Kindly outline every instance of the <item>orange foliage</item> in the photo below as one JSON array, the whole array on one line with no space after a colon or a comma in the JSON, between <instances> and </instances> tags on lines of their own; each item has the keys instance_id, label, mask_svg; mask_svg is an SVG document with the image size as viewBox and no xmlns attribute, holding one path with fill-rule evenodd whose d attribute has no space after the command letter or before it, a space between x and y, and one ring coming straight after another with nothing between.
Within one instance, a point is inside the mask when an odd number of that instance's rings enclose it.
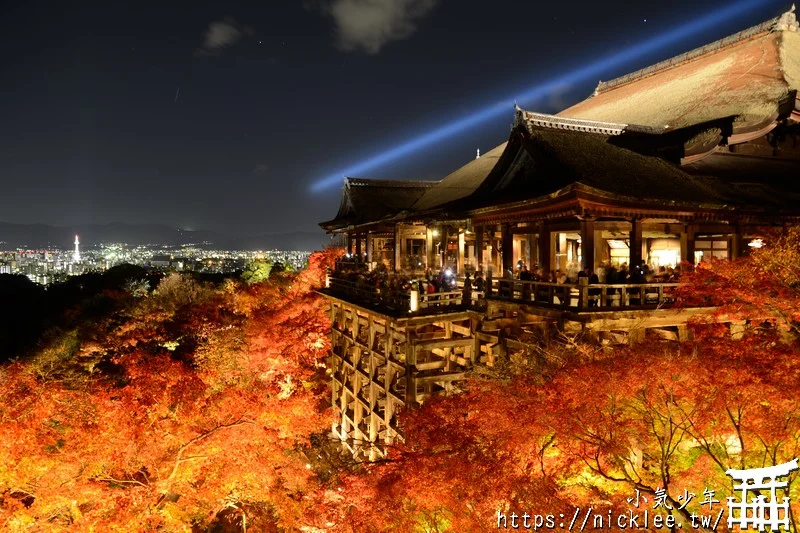
<instances>
[{"instance_id":1,"label":"orange foliage","mask_svg":"<svg viewBox=\"0 0 800 533\"><path fill-rule=\"evenodd\" d=\"M324 520L324 515L310 512L318 503L314 472L308 469L309 436L330 426L320 405L326 391L322 363L328 347L325 335L329 327L324 302L312 293L324 275L325 257L313 256L312 267L299 275L282 275L260 286L209 287L175 274L165 279L152 296L127 306L111 319L84 324L77 332L65 332L43 353L30 361L6 365L0 377L0 521L7 530L20 531L39 526L48 530L182 530L229 522L265 530L274 527L292 529ZM241 312L241 300L248 299L247 312Z\"/></svg>"},{"instance_id":2,"label":"orange foliage","mask_svg":"<svg viewBox=\"0 0 800 533\"><path fill-rule=\"evenodd\" d=\"M369 465L343 461L324 465L323 445L332 417L324 359L328 351L326 303L314 293L339 251L313 255L309 268L298 274L276 274L267 282L249 286L234 280L213 288L182 278L171 278L156 295L128 301L121 294L112 314L69 331L51 333L35 359L5 365L0 371L0 521L7 530L144 531L250 530L255 531L497 531L497 513L571 515L576 507L625 512L636 489L653 501L656 490L663 488L676 509L685 488L698 496L677 514L686 522L687 512L708 513L699 504L704 487L711 488L723 504L732 486L725 469L758 467L789 461L800 454L800 375L796 344L782 342L774 329L754 327L738 342L712 328L698 328L698 340L675 347L650 343L570 363L550 377L521 372L511 381L469 378L464 394L429 399L423 408L400 416L406 442L394 445L385 459ZM791 329L795 320L793 267L781 258L759 254L732 264L712 263L690 275L681 299L688 305L716 299L727 314L762 312ZM789 479L791 499L800 501L794 473ZM594 352L578 345L584 355Z\"/></svg>"}]
</instances>

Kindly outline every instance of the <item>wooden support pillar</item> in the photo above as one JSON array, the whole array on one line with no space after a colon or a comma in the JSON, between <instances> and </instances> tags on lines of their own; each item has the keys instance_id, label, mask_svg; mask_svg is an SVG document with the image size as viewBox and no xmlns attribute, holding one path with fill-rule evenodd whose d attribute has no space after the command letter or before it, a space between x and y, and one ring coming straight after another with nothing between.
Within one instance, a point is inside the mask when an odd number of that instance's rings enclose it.
<instances>
[{"instance_id":1,"label":"wooden support pillar","mask_svg":"<svg viewBox=\"0 0 800 533\"><path fill-rule=\"evenodd\" d=\"M366 259L367 263L371 265L373 261L373 248L374 244L373 237L369 231L366 235L366 253L367 257Z\"/></svg>"},{"instance_id":2,"label":"wooden support pillar","mask_svg":"<svg viewBox=\"0 0 800 533\"><path fill-rule=\"evenodd\" d=\"M362 259L362 238L361 234L357 234L356 236L355 243L356 244L355 248L355 253L358 261L360 262Z\"/></svg>"},{"instance_id":3,"label":"wooden support pillar","mask_svg":"<svg viewBox=\"0 0 800 533\"><path fill-rule=\"evenodd\" d=\"M442 225L440 230L441 248L441 267L442 269L446 268L447 264L447 257L449 236L448 231L449 227L446 225Z\"/></svg>"},{"instance_id":4,"label":"wooden support pillar","mask_svg":"<svg viewBox=\"0 0 800 533\"><path fill-rule=\"evenodd\" d=\"M465 238L466 238L464 230L459 229L458 235L457 262L456 268L459 276L463 276L464 272L465 258Z\"/></svg>"},{"instance_id":5,"label":"wooden support pillar","mask_svg":"<svg viewBox=\"0 0 800 533\"><path fill-rule=\"evenodd\" d=\"M730 259L736 259L742 256L744 248L743 237L743 229L740 225L736 225L733 233L731 236L731 250Z\"/></svg>"},{"instance_id":6,"label":"wooden support pillar","mask_svg":"<svg viewBox=\"0 0 800 533\"><path fill-rule=\"evenodd\" d=\"M416 390L417 386L416 381L416 350L412 343L410 331L407 331L406 336L406 344L405 348L406 354L405 368L406 370L405 405L406 409L411 409L415 407L417 397Z\"/></svg>"},{"instance_id":7,"label":"wooden support pillar","mask_svg":"<svg viewBox=\"0 0 800 533\"><path fill-rule=\"evenodd\" d=\"M477 267L478 271L482 272L485 270L485 266L483 262L484 229L483 226L478 226L475 231L475 250Z\"/></svg>"},{"instance_id":8,"label":"wooden support pillar","mask_svg":"<svg viewBox=\"0 0 800 533\"><path fill-rule=\"evenodd\" d=\"M347 254L352 254L353 252L353 240L352 235L349 231L347 234L347 239L346 243L347 249Z\"/></svg>"},{"instance_id":9,"label":"wooden support pillar","mask_svg":"<svg viewBox=\"0 0 800 533\"><path fill-rule=\"evenodd\" d=\"M535 254L533 248L534 238L533 234L526 234L526 252L525 261L529 271L531 270L536 261Z\"/></svg>"},{"instance_id":10,"label":"wooden support pillar","mask_svg":"<svg viewBox=\"0 0 800 533\"><path fill-rule=\"evenodd\" d=\"M695 224L686 224L683 232L680 237L681 252L681 261L684 261L694 265L695 239Z\"/></svg>"},{"instance_id":11,"label":"wooden support pillar","mask_svg":"<svg viewBox=\"0 0 800 533\"><path fill-rule=\"evenodd\" d=\"M589 269L593 273L595 269L595 240L594 219L587 218L581 221L581 245L582 269Z\"/></svg>"},{"instance_id":12,"label":"wooden support pillar","mask_svg":"<svg viewBox=\"0 0 800 533\"><path fill-rule=\"evenodd\" d=\"M402 240L401 235L401 228L400 224L395 224L394 233L394 245L393 249L394 257L394 263L393 267L394 271L400 271L401 263L401 244Z\"/></svg>"},{"instance_id":13,"label":"wooden support pillar","mask_svg":"<svg viewBox=\"0 0 800 533\"><path fill-rule=\"evenodd\" d=\"M629 269L633 269L635 267L641 266L643 262L642 253L642 218L633 218L631 222L631 229L629 239L630 246Z\"/></svg>"},{"instance_id":14,"label":"wooden support pillar","mask_svg":"<svg viewBox=\"0 0 800 533\"><path fill-rule=\"evenodd\" d=\"M435 262L435 257L433 239L433 228L427 225L426 230L426 268L433 270Z\"/></svg>"},{"instance_id":15,"label":"wooden support pillar","mask_svg":"<svg viewBox=\"0 0 800 533\"><path fill-rule=\"evenodd\" d=\"M537 242L538 246L538 259L540 266L547 275L551 270L551 230L544 224L540 224Z\"/></svg>"},{"instance_id":16,"label":"wooden support pillar","mask_svg":"<svg viewBox=\"0 0 800 533\"><path fill-rule=\"evenodd\" d=\"M511 229L511 224L505 222L502 226L501 233L502 243L501 245L503 278L505 278L510 276L513 277L513 270L514 266L513 261L513 237Z\"/></svg>"}]
</instances>

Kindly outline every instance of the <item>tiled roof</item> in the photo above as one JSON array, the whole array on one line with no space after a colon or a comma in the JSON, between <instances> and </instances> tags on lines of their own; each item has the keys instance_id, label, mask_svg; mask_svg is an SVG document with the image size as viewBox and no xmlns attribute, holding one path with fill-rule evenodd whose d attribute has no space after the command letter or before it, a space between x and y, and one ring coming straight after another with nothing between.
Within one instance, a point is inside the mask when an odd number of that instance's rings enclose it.
<instances>
[{"instance_id":1,"label":"tiled roof","mask_svg":"<svg viewBox=\"0 0 800 533\"><path fill-rule=\"evenodd\" d=\"M786 112L786 102L800 87L800 35L794 13L790 13L688 53L600 85L593 96L559 113L563 117L628 124L637 124L659 128L665 126L675 130L727 117L736 117L733 134L757 130Z\"/></svg>"},{"instance_id":2,"label":"tiled roof","mask_svg":"<svg viewBox=\"0 0 800 533\"><path fill-rule=\"evenodd\" d=\"M329 230L340 229L348 226L380 221L409 209L435 182L423 181L378 180L354 178L346 178L339 210L334 219L320 224L323 228Z\"/></svg>"}]
</instances>

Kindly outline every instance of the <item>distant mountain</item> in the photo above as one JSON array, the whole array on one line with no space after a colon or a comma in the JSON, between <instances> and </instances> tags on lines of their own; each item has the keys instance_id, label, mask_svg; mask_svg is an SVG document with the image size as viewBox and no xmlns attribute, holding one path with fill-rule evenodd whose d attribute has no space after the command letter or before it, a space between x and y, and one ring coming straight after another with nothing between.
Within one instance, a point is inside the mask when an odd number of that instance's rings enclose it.
<instances>
[{"instance_id":1,"label":"distant mountain","mask_svg":"<svg viewBox=\"0 0 800 533\"><path fill-rule=\"evenodd\" d=\"M330 237L321 230L316 232L299 232L277 233L236 239L236 245L231 249L254 250L264 250L268 249L289 250L320 250L330 242Z\"/></svg>"},{"instance_id":2,"label":"distant mountain","mask_svg":"<svg viewBox=\"0 0 800 533\"><path fill-rule=\"evenodd\" d=\"M330 239L322 232L299 232L279 233L248 237L233 237L206 230L188 231L157 224L129 224L116 222L104 225L92 224L61 227L42 224L17 224L0 222L0 250L22 248L32 249L51 248L71 249L75 234L80 236L82 246L89 247L101 244L124 243L130 246L145 245L155 245L178 246L186 244L194 244L207 248L256 250L261 249L300 250L312 250L321 249Z\"/></svg>"}]
</instances>

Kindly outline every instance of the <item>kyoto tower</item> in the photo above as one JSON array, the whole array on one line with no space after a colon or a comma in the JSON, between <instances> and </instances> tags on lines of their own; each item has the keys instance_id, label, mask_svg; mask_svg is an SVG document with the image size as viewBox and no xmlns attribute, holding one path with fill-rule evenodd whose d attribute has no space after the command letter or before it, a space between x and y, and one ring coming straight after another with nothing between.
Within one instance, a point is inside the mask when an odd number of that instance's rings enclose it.
<instances>
[{"instance_id":1,"label":"kyoto tower","mask_svg":"<svg viewBox=\"0 0 800 533\"><path fill-rule=\"evenodd\" d=\"M79 238L76 234L75 237L74 246L75 246L73 254L73 262L76 263L80 262Z\"/></svg>"}]
</instances>

